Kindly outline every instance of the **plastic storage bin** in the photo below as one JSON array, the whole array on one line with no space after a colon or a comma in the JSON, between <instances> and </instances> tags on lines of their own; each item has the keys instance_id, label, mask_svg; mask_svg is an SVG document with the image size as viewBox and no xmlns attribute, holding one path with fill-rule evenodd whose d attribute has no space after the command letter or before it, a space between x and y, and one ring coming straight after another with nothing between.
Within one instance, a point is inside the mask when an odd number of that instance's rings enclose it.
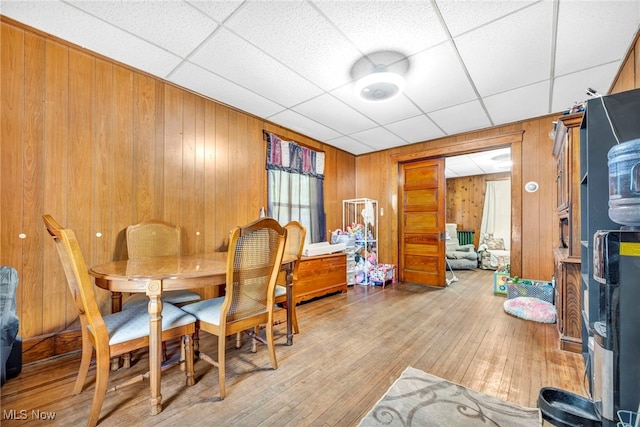
<instances>
[{"instance_id":1,"label":"plastic storage bin","mask_svg":"<svg viewBox=\"0 0 640 427\"><path fill-rule=\"evenodd\" d=\"M507 296L509 300L518 297L533 297L552 304L554 303L554 287L551 282L528 280L530 279L519 279L516 283L513 279L509 279L506 284L507 288Z\"/></svg>"}]
</instances>

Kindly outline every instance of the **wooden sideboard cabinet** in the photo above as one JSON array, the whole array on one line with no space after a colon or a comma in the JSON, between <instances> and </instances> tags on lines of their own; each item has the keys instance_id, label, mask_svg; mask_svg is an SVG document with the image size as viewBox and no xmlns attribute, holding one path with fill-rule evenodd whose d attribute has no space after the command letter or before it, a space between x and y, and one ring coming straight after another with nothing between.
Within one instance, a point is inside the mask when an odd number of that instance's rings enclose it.
<instances>
[{"instance_id":1,"label":"wooden sideboard cabinet","mask_svg":"<svg viewBox=\"0 0 640 427\"><path fill-rule=\"evenodd\" d=\"M580 260L573 257L565 257L563 251L556 251L554 272L555 282L555 296L557 315L557 327L559 332L561 349L578 353L582 353L582 337L581 298L582 294L581 289L581 265Z\"/></svg>"},{"instance_id":2,"label":"wooden sideboard cabinet","mask_svg":"<svg viewBox=\"0 0 640 427\"><path fill-rule=\"evenodd\" d=\"M295 297L296 303L332 293L339 292L347 293L346 269L347 265L346 254L345 252L308 257L302 256L298 270L298 275L295 284Z\"/></svg>"},{"instance_id":3,"label":"wooden sideboard cabinet","mask_svg":"<svg viewBox=\"0 0 640 427\"><path fill-rule=\"evenodd\" d=\"M557 202L558 236L557 244L554 250L554 274L556 285L555 302L558 316L557 323L560 339L560 347L564 350L582 352L582 307L581 276L580 205L580 127L582 120L582 113L559 117L556 127L556 135L553 147L553 154L557 161Z\"/></svg>"}]
</instances>

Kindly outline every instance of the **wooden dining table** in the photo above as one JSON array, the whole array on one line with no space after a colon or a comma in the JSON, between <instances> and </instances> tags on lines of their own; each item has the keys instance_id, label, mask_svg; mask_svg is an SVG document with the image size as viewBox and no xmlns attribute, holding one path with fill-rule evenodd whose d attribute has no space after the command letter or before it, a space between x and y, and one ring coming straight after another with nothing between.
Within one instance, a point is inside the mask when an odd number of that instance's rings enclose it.
<instances>
[{"instance_id":1,"label":"wooden dining table","mask_svg":"<svg viewBox=\"0 0 640 427\"><path fill-rule=\"evenodd\" d=\"M219 252L203 255L150 257L131 260L122 260L96 265L89 269L89 274L94 277L96 286L112 292L112 301L114 312L121 308L121 293L145 293L148 297L149 327L150 393L150 413L154 415L162 412L161 375L162 297L163 291L190 289L224 285L226 281L227 252ZM297 258L284 253L281 270L286 272L287 304L287 345L292 345L293 333L291 324L293 301L292 287L293 283L293 268Z\"/></svg>"}]
</instances>

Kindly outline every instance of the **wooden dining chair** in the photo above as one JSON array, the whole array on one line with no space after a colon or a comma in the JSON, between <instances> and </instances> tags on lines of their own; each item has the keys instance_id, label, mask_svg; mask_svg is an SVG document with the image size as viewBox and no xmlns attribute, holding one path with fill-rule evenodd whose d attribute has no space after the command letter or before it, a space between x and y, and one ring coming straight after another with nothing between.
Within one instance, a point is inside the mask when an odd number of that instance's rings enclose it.
<instances>
[{"instance_id":1,"label":"wooden dining chair","mask_svg":"<svg viewBox=\"0 0 640 427\"><path fill-rule=\"evenodd\" d=\"M96 355L95 359L96 373L95 388L87 425L93 427L98 423L101 409L107 389L110 371L110 358L149 346L149 317L146 306L142 305L104 316L100 313L92 284L84 258L74 232L70 229L64 228L50 215L44 215L43 220L47 230L54 240L80 320L82 339L82 351L80 367L73 391L74 395L80 393L83 389L90 366L94 348ZM162 312L162 340L184 337L186 360L186 377L187 385L194 385L194 373L192 337L195 331L195 317L170 304L164 304ZM146 374L130 379L119 385L112 387L113 390L141 381Z\"/></svg>"},{"instance_id":2,"label":"wooden dining chair","mask_svg":"<svg viewBox=\"0 0 640 427\"><path fill-rule=\"evenodd\" d=\"M304 247L306 235L306 228L300 223L296 221L291 221L284 226L287 230L287 235L284 253L291 256L295 256L297 259L294 265L293 272L292 305L291 310L291 319L287 318L287 321L292 323L294 333L298 334L299 332L296 309L295 286L297 278L300 261ZM286 294L286 272L280 272L275 289L275 300L276 304L287 303Z\"/></svg>"},{"instance_id":3,"label":"wooden dining chair","mask_svg":"<svg viewBox=\"0 0 640 427\"><path fill-rule=\"evenodd\" d=\"M182 253L181 227L156 219L151 219L126 227L126 234L127 254L129 259L136 259L146 257L181 255ZM162 295L162 300L178 306L187 303L195 302L201 300L201 296L196 292L188 290L175 290L173 291L164 291ZM137 293L129 297L123 304L123 310L132 304L143 302L148 302L148 298L145 294Z\"/></svg>"},{"instance_id":4,"label":"wooden dining chair","mask_svg":"<svg viewBox=\"0 0 640 427\"><path fill-rule=\"evenodd\" d=\"M274 290L277 276L282 260L287 230L272 218L263 218L245 226L234 228L230 234L228 253L225 296L185 305L181 308L197 317L199 330L218 336L218 353L217 360L201 352L198 357L219 368L219 378L220 398L224 399L226 394L225 381L225 369L226 337L246 330L253 338L267 345L272 368L277 369L273 335L273 316L275 295ZM262 339L259 335L260 325L266 325L266 339Z\"/></svg>"}]
</instances>

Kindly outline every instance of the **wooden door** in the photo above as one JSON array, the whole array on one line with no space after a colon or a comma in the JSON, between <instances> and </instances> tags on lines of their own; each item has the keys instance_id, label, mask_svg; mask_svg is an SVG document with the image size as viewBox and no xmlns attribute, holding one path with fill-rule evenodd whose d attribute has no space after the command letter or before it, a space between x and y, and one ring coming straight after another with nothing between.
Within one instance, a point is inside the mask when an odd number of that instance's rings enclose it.
<instances>
[{"instance_id":1,"label":"wooden door","mask_svg":"<svg viewBox=\"0 0 640 427\"><path fill-rule=\"evenodd\" d=\"M402 208L400 223L400 257L401 279L406 282L442 287L446 287L445 250L445 191L446 185L444 173L445 164L443 158L438 158L412 163L401 164L400 170L400 188Z\"/></svg>"}]
</instances>

